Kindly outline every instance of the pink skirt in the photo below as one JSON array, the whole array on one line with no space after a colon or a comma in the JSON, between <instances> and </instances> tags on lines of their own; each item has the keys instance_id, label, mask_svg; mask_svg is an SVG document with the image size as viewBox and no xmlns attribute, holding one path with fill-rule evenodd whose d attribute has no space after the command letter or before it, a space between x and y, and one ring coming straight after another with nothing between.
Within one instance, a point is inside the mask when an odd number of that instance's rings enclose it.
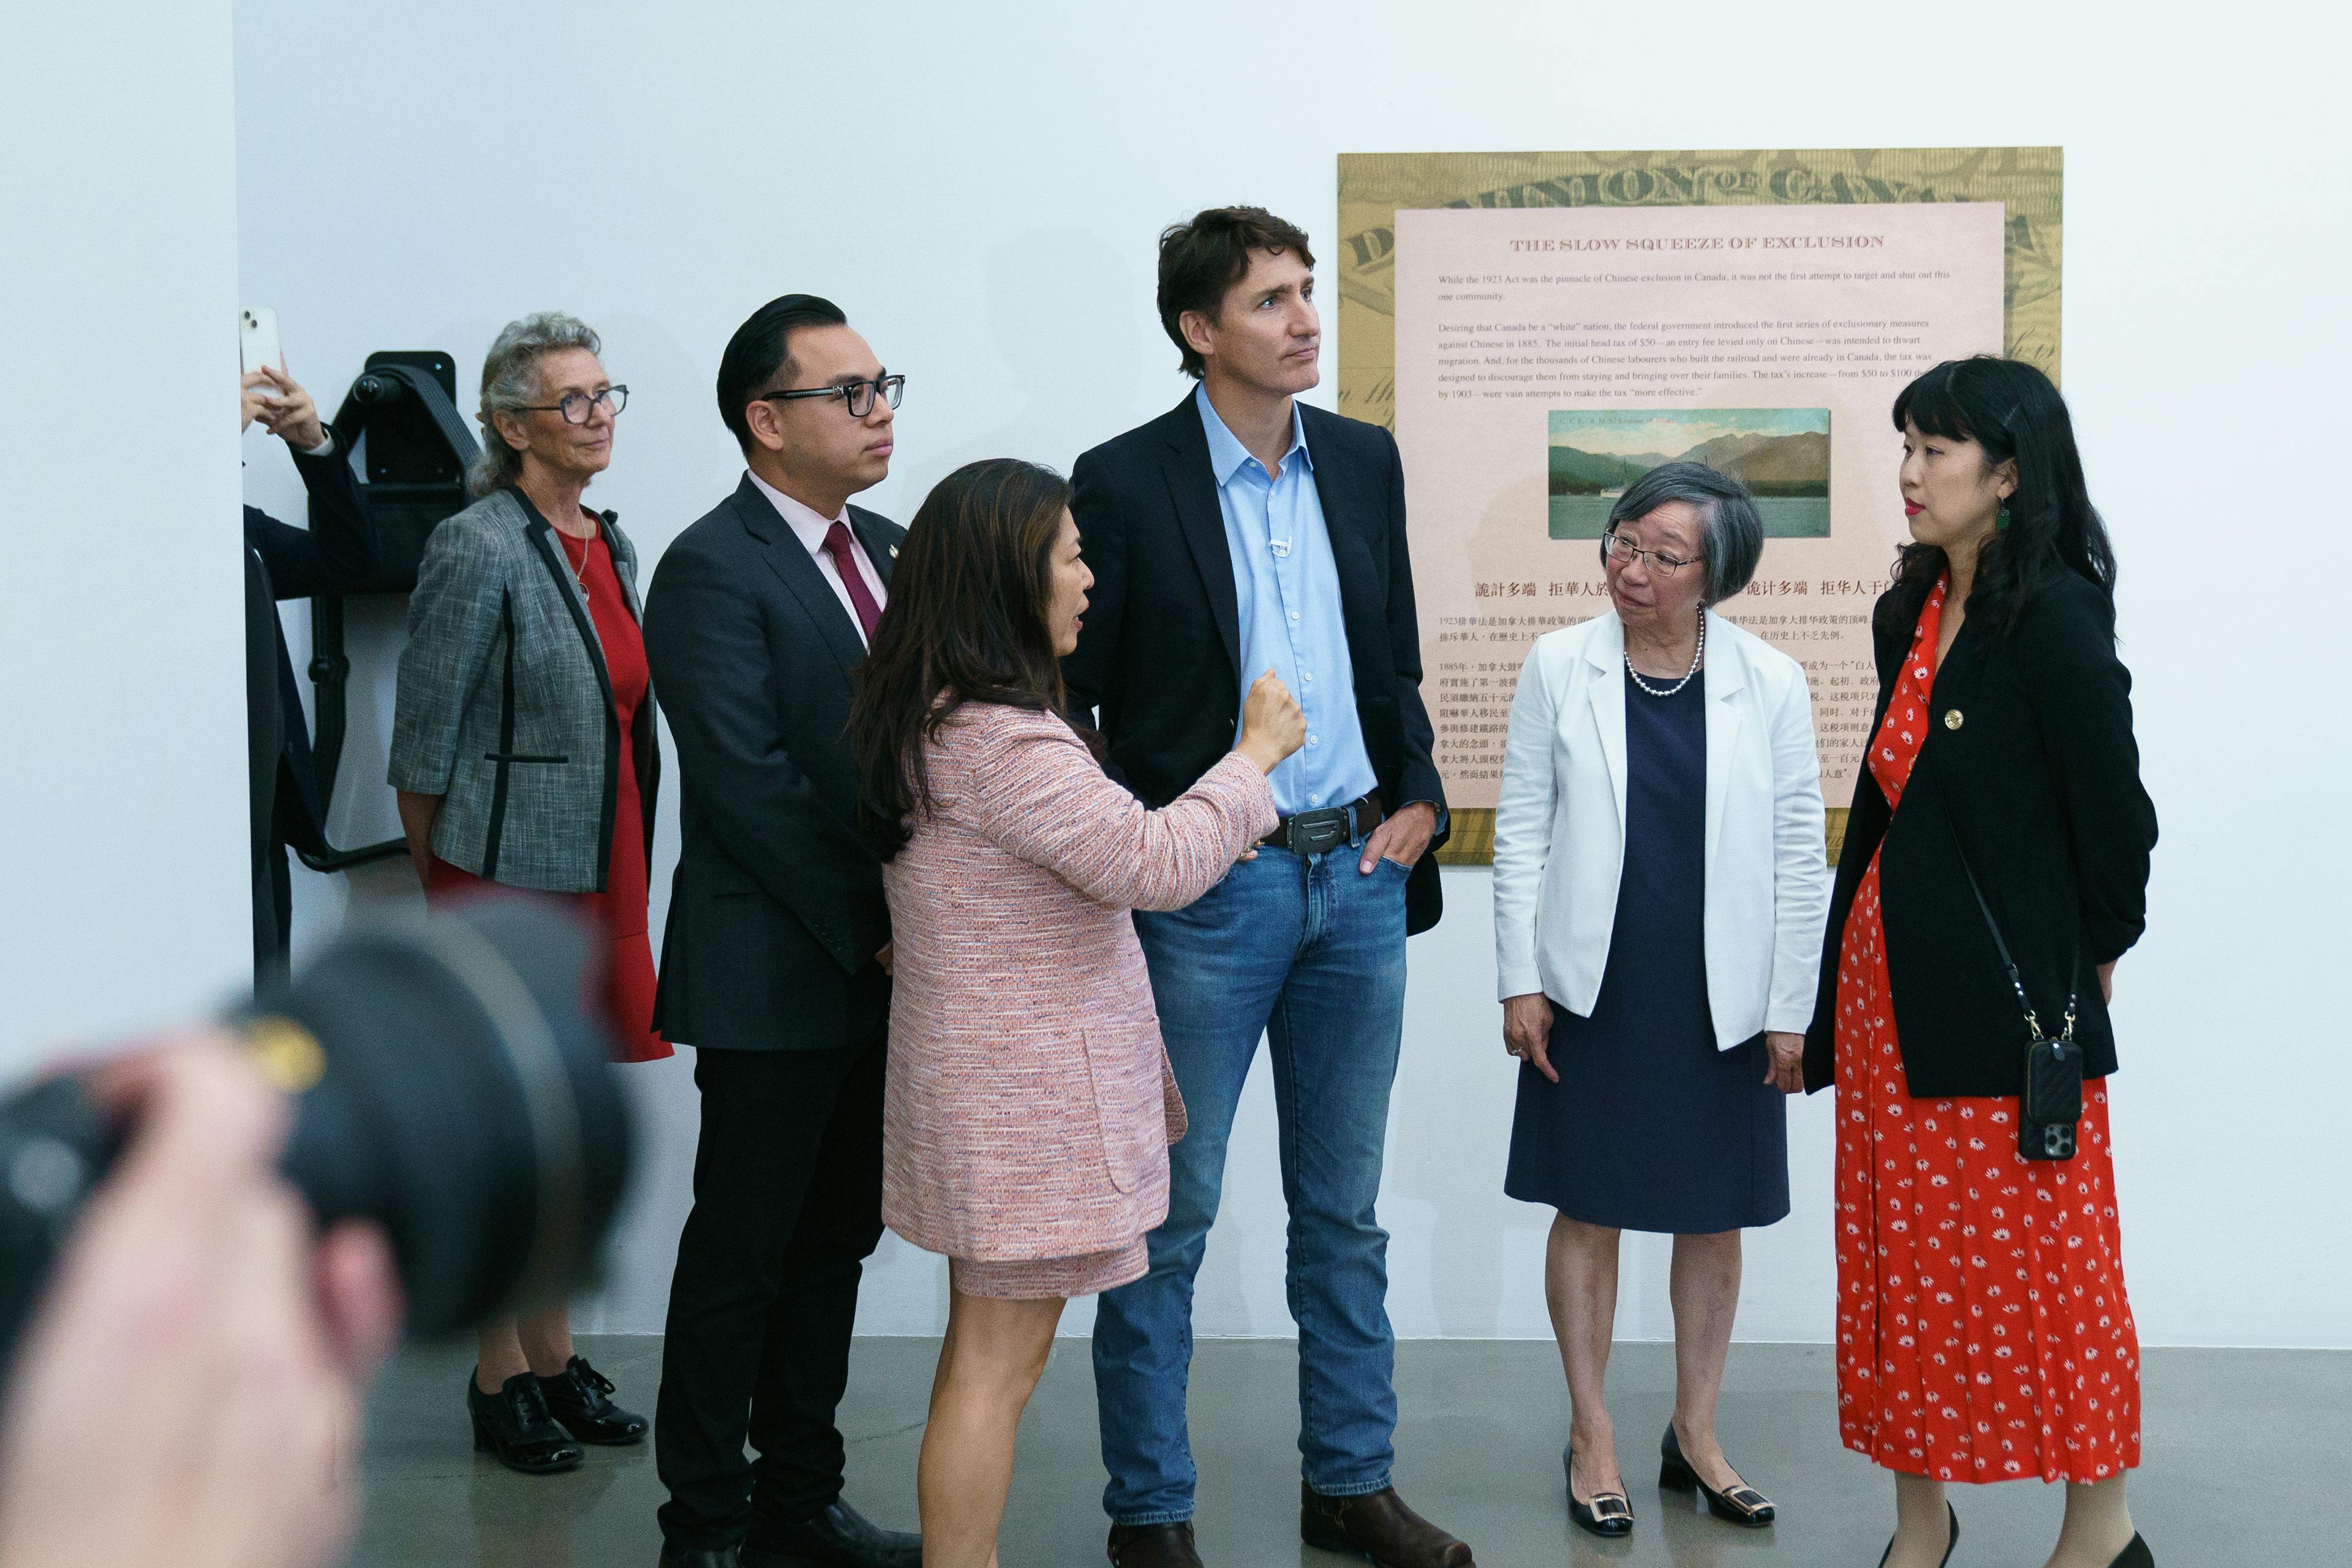
<instances>
[{"instance_id":1,"label":"pink skirt","mask_svg":"<svg viewBox=\"0 0 2352 1568\"><path fill-rule=\"evenodd\" d=\"M951 1287L965 1295L1003 1300L1064 1300L1099 1293L1141 1278L1149 1268L1146 1239L1140 1237L1117 1250L1052 1258L995 1261L950 1258Z\"/></svg>"}]
</instances>

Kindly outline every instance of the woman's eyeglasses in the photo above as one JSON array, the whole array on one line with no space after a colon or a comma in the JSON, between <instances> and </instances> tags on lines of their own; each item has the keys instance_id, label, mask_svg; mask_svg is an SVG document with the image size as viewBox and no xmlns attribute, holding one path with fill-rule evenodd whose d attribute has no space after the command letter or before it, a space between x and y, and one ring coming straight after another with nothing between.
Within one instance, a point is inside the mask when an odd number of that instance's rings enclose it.
<instances>
[{"instance_id":1,"label":"woman's eyeglasses","mask_svg":"<svg viewBox=\"0 0 2352 1568\"><path fill-rule=\"evenodd\" d=\"M1610 557L1622 565L1629 566L1637 559L1645 560L1651 572L1662 578L1672 578L1685 567L1700 563L1699 560L1685 560L1662 552L1636 547L1612 531L1605 536L1604 546Z\"/></svg>"},{"instance_id":2,"label":"woman's eyeglasses","mask_svg":"<svg viewBox=\"0 0 2352 1568\"><path fill-rule=\"evenodd\" d=\"M614 384L593 394L575 392L566 394L556 405L521 405L519 411L558 411L567 424L585 425L600 406L610 415L617 416L626 405L629 389L625 384Z\"/></svg>"}]
</instances>

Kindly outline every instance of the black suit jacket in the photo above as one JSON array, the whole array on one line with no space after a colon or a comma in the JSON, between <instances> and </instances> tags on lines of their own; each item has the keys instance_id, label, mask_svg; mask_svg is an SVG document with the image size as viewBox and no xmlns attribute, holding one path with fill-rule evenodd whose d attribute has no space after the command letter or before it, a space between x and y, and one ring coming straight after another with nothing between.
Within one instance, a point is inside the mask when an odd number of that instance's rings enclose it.
<instances>
[{"instance_id":1,"label":"black suit jacket","mask_svg":"<svg viewBox=\"0 0 2352 1568\"><path fill-rule=\"evenodd\" d=\"M643 618L647 655L681 763L681 849L665 933L654 1023L667 1039L702 1048L831 1049L847 1042L847 984L890 939L877 847L856 829L857 784L846 733L854 671L866 656L856 624L790 526L747 475L736 492L671 543L655 572ZM903 529L873 512L849 508L852 528L887 587Z\"/></svg>"},{"instance_id":2,"label":"black suit jacket","mask_svg":"<svg viewBox=\"0 0 2352 1568\"><path fill-rule=\"evenodd\" d=\"M1816 1013L1806 1042L1805 1081L1810 1091L1831 1084L1842 933L1873 852L1881 853L1882 909L1895 1022L1906 1078L1914 1098L2019 1094L2027 1034L2021 1007L1969 882L1972 868L2046 1034L2059 1034L2071 990L2088 1076L2104 1076L2116 1068L2115 1039L2095 969L2126 952L2144 930L2147 884L2158 830L2154 806L2140 783L2126 670L2116 656L2100 589L2073 576L2031 603L2008 637L1989 639L1973 618L1964 625L1933 681L1924 747L1895 811L1865 766L1858 776L1831 908ZM1873 735L1883 720L1925 594L1897 587L1882 599L1874 649L1881 690Z\"/></svg>"},{"instance_id":3,"label":"black suit jacket","mask_svg":"<svg viewBox=\"0 0 2352 1568\"><path fill-rule=\"evenodd\" d=\"M265 576L258 593L248 593L248 646L257 649L266 637L275 644L276 715L259 711L260 682L255 680L249 724L257 735L274 726L280 733L271 764L257 761L253 782L257 800L274 795L274 837L315 853L324 852L324 804L319 797L309 733L290 656L272 601L344 593L370 578L376 571L381 546L372 513L341 441L331 451L316 457L296 451L293 458L309 493L310 528L292 527L248 505L242 510L249 568L257 558Z\"/></svg>"},{"instance_id":4,"label":"black suit jacket","mask_svg":"<svg viewBox=\"0 0 2352 1568\"><path fill-rule=\"evenodd\" d=\"M1072 709L1097 713L1112 771L1153 809L1179 796L1233 747L1242 693L1237 590L1203 425L1192 395L1168 414L1083 454L1074 467L1072 510L1095 581L1077 648L1063 663ZM1426 800L1444 814L1443 785L1432 759L1433 731L1420 693L1420 643L1407 544L1402 463L1394 439L1384 428L1300 405L1314 475L1336 562L1360 722L1385 808ZM1408 931L1434 926L1443 910L1436 858L1425 854L1407 881Z\"/></svg>"}]
</instances>

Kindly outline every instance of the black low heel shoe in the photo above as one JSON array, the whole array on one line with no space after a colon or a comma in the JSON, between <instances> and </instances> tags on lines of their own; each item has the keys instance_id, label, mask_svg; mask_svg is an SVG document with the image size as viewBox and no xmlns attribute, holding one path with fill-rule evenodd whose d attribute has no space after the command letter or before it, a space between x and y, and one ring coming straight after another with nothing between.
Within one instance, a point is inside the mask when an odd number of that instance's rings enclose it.
<instances>
[{"instance_id":1,"label":"black low heel shoe","mask_svg":"<svg viewBox=\"0 0 2352 1568\"><path fill-rule=\"evenodd\" d=\"M1938 1564L1948 1564L1955 1550L1960 1531L1956 1512L1948 1501L1948 1547ZM1884 1567L1890 1557L1894 1542L1891 1539L1889 1545L1882 1554L1880 1568Z\"/></svg>"},{"instance_id":2,"label":"black low heel shoe","mask_svg":"<svg viewBox=\"0 0 2352 1568\"><path fill-rule=\"evenodd\" d=\"M537 1378L538 1387L550 1415L580 1444L623 1445L638 1442L649 1427L646 1418L614 1405L610 1398L616 1386L594 1369L583 1357L574 1354L568 1363L564 1373L554 1378Z\"/></svg>"},{"instance_id":3,"label":"black low heel shoe","mask_svg":"<svg viewBox=\"0 0 2352 1568\"><path fill-rule=\"evenodd\" d=\"M527 1372L507 1380L496 1394L481 1393L474 1373L468 1373L467 1393L476 1452L491 1452L508 1468L528 1474L549 1474L575 1468L584 1460L583 1451L550 1413L535 1377Z\"/></svg>"},{"instance_id":4,"label":"black low heel shoe","mask_svg":"<svg viewBox=\"0 0 2352 1568\"><path fill-rule=\"evenodd\" d=\"M1733 1487L1727 1492L1719 1492L1706 1484L1683 1455L1675 1430L1670 1423L1662 1439L1659 1485L1663 1489L1687 1492L1696 1489L1705 1500L1709 1511L1717 1517L1746 1528L1764 1528L1773 1523L1777 1515L1775 1506L1760 1493L1743 1484Z\"/></svg>"},{"instance_id":5,"label":"black low heel shoe","mask_svg":"<svg viewBox=\"0 0 2352 1568\"><path fill-rule=\"evenodd\" d=\"M1633 1516L1628 1500L1622 1493L1611 1492L1596 1493L1589 1504L1578 1501L1573 1491L1573 1451L1571 1446L1563 1452L1563 1462L1570 1514L1573 1523L1593 1534L1606 1538L1618 1538L1629 1535L1633 1528Z\"/></svg>"},{"instance_id":6,"label":"black low heel shoe","mask_svg":"<svg viewBox=\"0 0 2352 1568\"><path fill-rule=\"evenodd\" d=\"M2141 1536L2136 1533L2132 1540L2112 1563L2109 1568L2154 1568L2154 1560L2151 1550Z\"/></svg>"}]
</instances>

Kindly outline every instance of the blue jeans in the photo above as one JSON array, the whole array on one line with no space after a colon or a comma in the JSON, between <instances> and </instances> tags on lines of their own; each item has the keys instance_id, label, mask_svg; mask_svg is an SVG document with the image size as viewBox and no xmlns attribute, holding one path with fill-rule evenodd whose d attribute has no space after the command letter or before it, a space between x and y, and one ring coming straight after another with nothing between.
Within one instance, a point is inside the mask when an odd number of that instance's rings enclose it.
<instances>
[{"instance_id":1,"label":"blue jeans","mask_svg":"<svg viewBox=\"0 0 2352 1568\"><path fill-rule=\"evenodd\" d=\"M1375 1222L1389 1101L1399 1058L1405 980L1405 867L1383 859L1369 876L1359 871L1360 847L1305 858L1265 848L1184 910L1134 914L1173 1069L1189 1111L1189 1131L1172 1149L1170 1215L1150 1237L1147 1276L1100 1296L1092 1344L1109 1513L1116 1523L1143 1525L1191 1519L1197 1477L1185 1421L1194 1280L1219 1205L1228 1142L1239 1098L1262 1034L1269 1038L1287 1227L1286 1298L1299 1331L1300 1448L1306 1482L1326 1496L1367 1495L1390 1485L1395 1418L1393 1335L1385 1307L1387 1233Z\"/></svg>"}]
</instances>

